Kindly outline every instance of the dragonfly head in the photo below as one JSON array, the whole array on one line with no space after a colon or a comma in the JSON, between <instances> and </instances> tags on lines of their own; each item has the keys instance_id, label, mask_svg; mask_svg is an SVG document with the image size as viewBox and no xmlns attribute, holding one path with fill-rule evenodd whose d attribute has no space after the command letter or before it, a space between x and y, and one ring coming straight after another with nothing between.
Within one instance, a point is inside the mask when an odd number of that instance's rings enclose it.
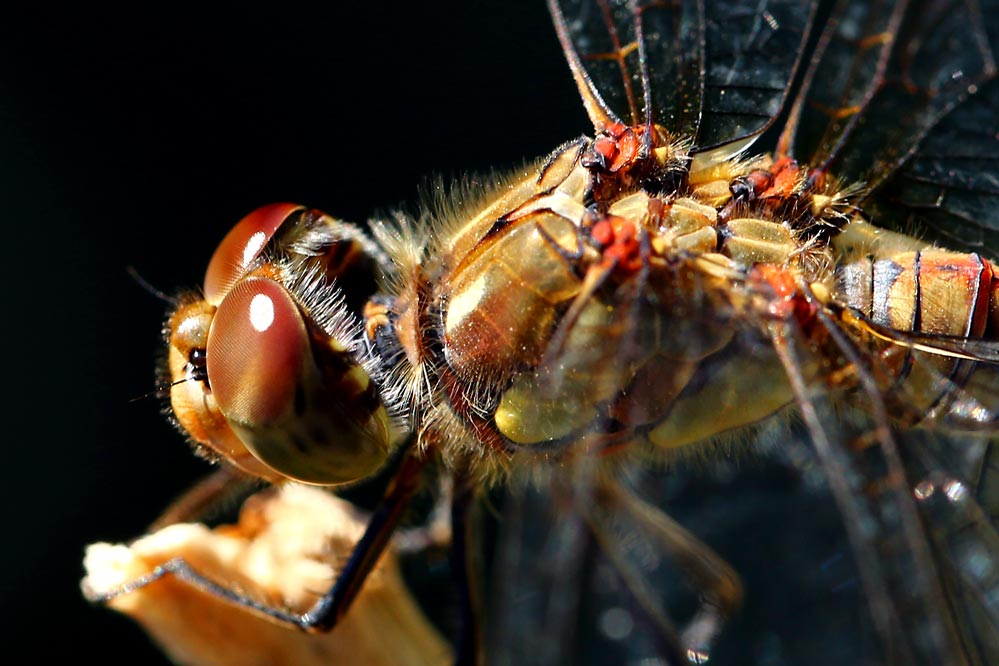
<instances>
[{"instance_id":1,"label":"dragonfly head","mask_svg":"<svg viewBox=\"0 0 999 666\"><path fill-rule=\"evenodd\" d=\"M247 472L273 481L287 479L326 486L354 482L374 473L388 458L391 430L388 416L366 366L358 316L351 311L342 283L354 292L374 292L377 260L370 244L357 228L316 212L284 203L259 209L239 222L216 249L207 269L203 298L192 297L178 307L167 322L172 411L191 438Z\"/></svg>"}]
</instances>

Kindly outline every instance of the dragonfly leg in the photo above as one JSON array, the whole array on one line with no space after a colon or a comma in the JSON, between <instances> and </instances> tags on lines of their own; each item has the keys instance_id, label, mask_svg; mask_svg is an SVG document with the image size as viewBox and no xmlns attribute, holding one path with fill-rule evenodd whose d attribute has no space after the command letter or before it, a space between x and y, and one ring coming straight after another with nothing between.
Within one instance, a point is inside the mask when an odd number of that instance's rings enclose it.
<instances>
[{"instance_id":1,"label":"dragonfly leg","mask_svg":"<svg viewBox=\"0 0 999 666\"><path fill-rule=\"evenodd\" d=\"M445 474L440 480L439 486L433 507L427 520L421 524L403 526L397 529L393 537L393 549L400 554L420 553L430 548L449 548L452 542L452 505L454 500L453 479Z\"/></svg>"},{"instance_id":2,"label":"dragonfly leg","mask_svg":"<svg viewBox=\"0 0 999 666\"><path fill-rule=\"evenodd\" d=\"M280 623L312 633L326 632L333 628L345 614L386 547L393 531L404 514L410 500L419 487L421 474L428 463L428 458L408 454L393 478L380 505L373 513L363 533L330 589L303 614L270 605L217 582L201 573L182 557L175 557L155 567L147 574L111 589L98 592L85 590L85 594L91 601L104 602L135 591L168 576L175 577L209 595L267 617ZM196 494L200 499L214 494L208 490L222 488L210 476L206 486L194 486ZM189 504L201 506L203 501ZM179 506L189 506L182 501Z\"/></svg>"},{"instance_id":3,"label":"dragonfly leg","mask_svg":"<svg viewBox=\"0 0 999 666\"><path fill-rule=\"evenodd\" d=\"M329 631L345 613L380 556L419 486L421 475L429 459L421 456L409 455L405 459L390 485L382 502L373 514L363 535L331 589L308 611L301 616L301 628L311 631Z\"/></svg>"},{"instance_id":4,"label":"dragonfly leg","mask_svg":"<svg viewBox=\"0 0 999 666\"><path fill-rule=\"evenodd\" d=\"M460 619L460 627L455 646L455 663L464 666L472 666L482 663L480 627L479 620L481 615L474 558L473 554L475 545L471 537L472 510L475 497L472 481L467 474L457 472L454 476L454 495L451 514L452 526L451 570L458 596L458 608Z\"/></svg>"},{"instance_id":5,"label":"dragonfly leg","mask_svg":"<svg viewBox=\"0 0 999 666\"><path fill-rule=\"evenodd\" d=\"M743 587L738 575L719 555L658 508L644 501L620 483L603 483L600 491L613 508L622 510L642 528L643 532L659 543L691 581L693 589L701 590L700 604L696 615L680 633L680 640L686 651L687 660L696 663L706 661L711 645L728 619L740 607L743 596Z\"/></svg>"},{"instance_id":6,"label":"dragonfly leg","mask_svg":"<svg viewBox=\"0 0 999 666\"><path fill-rule=\"evenodd\" d=\"M260 483L257 479L250 477L230 465L223 465L211 474L200 480L170 504L150 526L147 531L152 533L172 524L190 522L203 522L206 517L223 508L242 496Z\"/></svg>"}]
</instances>

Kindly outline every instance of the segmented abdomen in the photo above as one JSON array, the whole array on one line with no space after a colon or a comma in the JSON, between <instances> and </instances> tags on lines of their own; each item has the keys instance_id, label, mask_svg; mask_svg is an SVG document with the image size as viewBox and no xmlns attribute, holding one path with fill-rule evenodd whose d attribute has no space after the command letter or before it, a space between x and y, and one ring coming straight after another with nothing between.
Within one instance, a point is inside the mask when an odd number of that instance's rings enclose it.
<instances>
[{"instance_id":1,"label":"segmented abdomen","mask_svg":"<svg viewBox=\"0 0 999 666\"><path fill-rule=\"evenodd\" d=\"M999 272L995 264L974 253L960 253L929 247L923 249L902 251L883 257L867 257L840 266L836 272L840 298L875 324L900 333L896 341L882 340L881 367L889 375L880 379L890 381L889 394L893 403L906 411L902 419L920 423L928 420L974 429L976 423L993 423L997 416L990 407L999 391L999 374L994 363L977 359L976 341L999 341Z\"/></svg>"}]
</instances>

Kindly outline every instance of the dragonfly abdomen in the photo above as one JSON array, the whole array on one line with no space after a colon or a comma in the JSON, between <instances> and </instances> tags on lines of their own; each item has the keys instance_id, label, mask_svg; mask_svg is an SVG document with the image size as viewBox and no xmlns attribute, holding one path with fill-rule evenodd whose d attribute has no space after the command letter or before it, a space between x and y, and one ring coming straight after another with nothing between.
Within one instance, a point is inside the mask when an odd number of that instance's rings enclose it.
<instances>
[{"instance_id":1,"label":"dragonfly abdomen","mask_svg":"<svg viewBox=\"0 0 999 666\"><path fill-rule=\"evenodd\" d=\"M904 252L883 258L868 257L840 267L836 272L839 284L848 304L881 325L901 331L961 337L982 338L990 328L994 332L999 300L999 285L994 265L978 255L953 252L932 248Z\"/></svg>"},{"instance_id":2,"label":"dragonfly abdomen","mask_svg":"<svg viewBox=\"0 0 999 666\"><path fill-rule=\"evenodd\" d=\"M993 360L977 358L976 342L999 339L999 273L995 264L975 253L960 253L932 247L891 252L883 256L867 256L841 265L836 272L839 295L846 305L871 323L871 329L857 334L880 339L879 367L886 376L879 377L887 386L886 397L906 413L899 415L903 421L951 424L961 429L978 429L982 422L992 422L996 417L984 397L999 387Z\"/></svg>"}]
</instances>

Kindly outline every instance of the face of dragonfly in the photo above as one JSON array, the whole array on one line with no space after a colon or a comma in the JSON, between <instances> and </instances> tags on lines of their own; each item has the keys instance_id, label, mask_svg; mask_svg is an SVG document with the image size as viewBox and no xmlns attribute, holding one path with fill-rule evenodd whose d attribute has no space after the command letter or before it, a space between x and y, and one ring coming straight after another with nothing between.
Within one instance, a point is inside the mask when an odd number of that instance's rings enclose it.
<instances>
[{"instance_id":1,"label":"face of dragonfly","mask_svg":"<svg viewBox=\"0 0 999 666\"><path fill-rule=\"evenodd\" d=\"M294 379L278 409L224 397L220 418L232 428L215 450L253 474L333 484L362 478L383 461L390 437L386 410L417 426L455 467L485 457L483 477L505 477L509 458L543 483L510 500L505 537L490 578L497 586L489 624L495 647L522 658L511 635L544 637L540 661L590 654L674 654L687 643L660 620L673 615L678 626L706 617L696 601L717 591L684 588L683 559L708 560L705 551L660 538L636 517L603 512L608 478L625 483L745 569L746 623L724 633L717 654L753 652L761 660L828 650L845 625L864 654L913 631L933 636L902 651L932 653L994 624L987 583L995 555L990 519L971 508L996 418L984 390L994 382L995 345L966 343L996 333L989 287L970 309L968 332L922 326L916 287L881 299L853 294L832 267L858 264L863 254L891 260L896 275L918 271L908 240L873 241L865 231L838 241L862 211L884 226L940 239L953 250L997 256L995 193L981 177L995 156L995 36L973 19L991 8L935 6L905 14L850 2L834 9L803 6L675 8L566 2L555 8L556 23L599 141L562 149L535 180L541 189L505 200L494 217L439 224L432 240L410 220L379 231L382 271L359 301L380 290L388 299L375 317L344 301L335 283L355 276L336 269L322 288L304 274L319 271L307 260L292 260L270 235L240 263L239 285L266 278L288 287L287 312L307 312L292 338L315 342L308 325L335 332L324 354L343 359L351 400L317 397L315 410L298 410ZM312 430L348 430L344 443L374 442L325 465L345 475L307 476L317 468L285 466L291 449L308 449L290 431L288 412L335 416ZM714 209L712 251L663 232L628 245L621 222L636 219L659 232L706 211ZM200 351L212 354L206 327L178 322L170 330L194 331L175 372L217 389L225 382L199 373ZM505 271L560 299L550 308L494 296ZM671 279L632 281L654 257L682 264L709 253L723 256ZM912 434L914 400L929 395L918 407L934 426L968 429L977 422L987 438ZM538 268L538 242L521 240L506 228L541 211L559 217L537 223L552 265ZM792 249L758 248L746 230L763 218L784 228ZM764 602L790 591L816 613L801 640L794 605L767 616ZM776 160L736 163L730 159L762 133L755 151L776 150ZM936 603L953 597L963 604L952 623L927 621ZM784 462L745 471L747 441ZM788 282L750 271L755 264L776 265ZM872 263L871 291L895 283ZM793 294L806 283L814 300L780 299L782 285ZM951 541L960 522L971 525L971 546ZM932 506L930 527L917 523L917 502ZM653 453L615 457L616 448L643 445ZM939 294L941 280L911 278L928 293ZM549 458L561 463L552 474L531 474ZM561 455L581 441L593 456ZM850 331L846 344L815 330ZM794 403L805 413L800 423L784 413ZM777 168L789 156L810 167ZM938 361L930 348L964 359ZM662 453L689 444L691 456Z\"/></svg>"}]
</instances>

